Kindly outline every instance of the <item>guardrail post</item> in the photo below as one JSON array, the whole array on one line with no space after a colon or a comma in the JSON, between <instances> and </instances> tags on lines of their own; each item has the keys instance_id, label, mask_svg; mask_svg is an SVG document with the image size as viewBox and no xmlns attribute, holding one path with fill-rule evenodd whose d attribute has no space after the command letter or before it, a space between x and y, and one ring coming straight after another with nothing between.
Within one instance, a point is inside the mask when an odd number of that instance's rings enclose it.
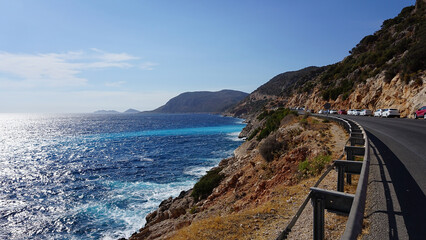
<instances>
[{"instance_id":1,"label":"guardrail post","mask_svg":"<svg viewBox=\"0 0 426 240\"><path fill-rule=\"evenodd\" d=\"M313 225L313 231L314 231L313 235L313 239L316 240L323 240L324 238L324 207L325 209L324 199L320 196L316 195L312 198L313 208L313 220L314 218Z\"/></svg>"},{"instance_id":2,"label":"guardrail post","mask_svg":"<svg viewBox=\"0 0 426 240\"><path fill-rule=\"evenodd\" d=\"M346 174L346 181L348 185L351 185L351 174Z\"/></svg>"},{"instance_id":3,"label":"guardrail post","mask_svg":"<svg viewBox=\"0 0 426 240\"><path fill-rule=\"evenodd\" d=\"M344 174L347 173L347 176L353 174L360 174L362 166L363 163L359 161L343 160L336 160L335 159L334 164L337 169L338 174L337 185L337 191L342 192L344 191Z\"/></svg>"},{"instance_id":4,"label":"guardrail post","mask_svg":"<svg viewBox=\"0 0 426 240\"><path fill-rule=\"evenodd\" d=\"M354 197L354 195L350 194L333 191L318 188L314 187L311 187L311 199L313 206L313 239L317 240L317 239L321 240L324 239L324 210L326 209L329 211L342 214L348 214L350 210Z\"/></svg>"},{"instance_id":5,"label":"guardrail post","mask_svg":"<svg viewBox=\"0 0 426 240\"><path fill-rule=\"evenodd\" d=\"M336 166L338 171L337 187L337 191L342 192L344 191L344 166Z\"/></svg>"},{"instance_id":6,"label":"guardrail post","mask_svg":"<svg viewBox=\"0 0 426 240\"><path fill-rule=\"evenodd\" d=\"M347 148L345 147L346 152L347 156L347 160L354 160L353 152L351 148ZM346 183L349 185L351 185L351 174L346 174Z\"/></svg>"}]
</instances>

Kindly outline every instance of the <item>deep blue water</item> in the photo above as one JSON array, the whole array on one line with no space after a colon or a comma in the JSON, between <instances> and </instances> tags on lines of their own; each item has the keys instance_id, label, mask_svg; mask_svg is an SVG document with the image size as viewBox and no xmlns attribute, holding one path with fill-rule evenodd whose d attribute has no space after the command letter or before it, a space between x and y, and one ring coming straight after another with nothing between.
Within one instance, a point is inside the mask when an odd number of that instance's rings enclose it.
<instances>
[{"instance_id":1,"label":"deep blue water","mask_svg":"<svg viewBox=\"0 0 426 240\"><path fill-rule=\"evenodd\" d=\"M191 188L198 178L222 159L231 155L234 149L242 143L236 138L244 126L239 119L203 114L161 115L127 114L105 115L86 114L50 115L0 114L0 239L116 239L122 237L128 237L145 224L145 215L155 209L161 201L171 196L177 196L181 191Z\"/></svg>"}]
</instances>

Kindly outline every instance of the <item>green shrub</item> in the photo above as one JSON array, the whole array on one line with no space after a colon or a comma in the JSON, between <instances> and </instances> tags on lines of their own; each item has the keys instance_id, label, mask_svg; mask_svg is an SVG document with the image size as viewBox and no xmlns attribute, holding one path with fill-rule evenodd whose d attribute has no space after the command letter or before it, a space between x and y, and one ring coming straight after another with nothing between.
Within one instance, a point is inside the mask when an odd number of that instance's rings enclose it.
<instances>
[{"instance_id":1,"label":"green shrub","mask_svg":"<svg viewBox=\"0 0 426 240\"><path fill-rule=\"evenodd\" d=\"M300 173L306 176L314 176L320 174L321 172L325 167L331 160L331 156L329 155L320 155L311 160L306 160L302 162L299 163L298 169Z\"/></svg>"},{"instance_id":2,"label":"green shrub","mask_svg":"<svg viewBox=\"0 0 426 240\"><path fill-rule=\"evenodd\" d=\"M258 115L257 119L260 120L264 119L265 117L273 113L274 112L273 110L270 112L266 110L265 110L260 114Z\"/></svg>"},{"instance_id":3,"label":"green shrub","mask_svg":"<svg viewBox=\"0 0 426 240\"><path fill-rule=\"evenodd\" d=\"M285 150L285 146L284 142L281 142L277 141L275 136L273 135L271 135L266 138L262 144L259 149L259 152L264 159L268 162L274 161L273 160L276 154L283 150Z\"/></svg>"},{"instance_id":4,"label":"green shrub","mask_svg":"<svg viewBox=\"0 0 426 240\"><path fill-rule=\"evenodd\" d=\"M198 212L198 208L195 206L194 206L190 209L189 213L192 214L194 214Z\"/></svg>"},{"instance_id":5,"label":"green shrub","mask_svg":"<svg viewBox=\"0 0 426 240\"><path fill-rule=\"evenodd\" d=\"M342 99L343 101L347 99L348 99L348 98L350 94L350 92L346 92L342 95Z\"/></svg>"},{"instance_id":6,"label":"green shrub","mask_svg":"<svg viewBox=\"0 0 426 240\"><path fill-rule=\"evenodd\" d=\"M262 128L258 128L254 130L247 139L247 140L251 140L252 139L258 134L261 129Z\"/></svg>"},{"instance_id":7,"label":"green shrub","mask_svg":"<svg viewBox=\"0 0 426 240\"><path fill-rule=\"evenodd\" d=\"M197 201L207 198L212 192L214 188L218 186L224 177L220 172L223 168L216 168L214 169L206 172L208 173L202 177L201 178L194 186L191 196Z\"/></svg>"},{"instance_id":8,"label":"green shrub","mask_svg":"<svg viewBox=\"0 0 426 240\"><path fill-rule=\"evenodd\" d=\"M308 122L306 118L302 118L299 122L304 128L308 125Z\"/></svg>"},{"instance_id":9,"label":"green shrub","mask_svg":"<svg viewBox=\"0 0 426 240\"><path fill-rule=\"evenodd\" d=\"M278 129L280 125L281 120L286 116L290 114L298 115L296 114L298 113L289 109L278 109L271 114L266 117L266 121L264 126L257 137L258 142L259 141L266 137L272 132Z\"/></svg>"}]
</instances>

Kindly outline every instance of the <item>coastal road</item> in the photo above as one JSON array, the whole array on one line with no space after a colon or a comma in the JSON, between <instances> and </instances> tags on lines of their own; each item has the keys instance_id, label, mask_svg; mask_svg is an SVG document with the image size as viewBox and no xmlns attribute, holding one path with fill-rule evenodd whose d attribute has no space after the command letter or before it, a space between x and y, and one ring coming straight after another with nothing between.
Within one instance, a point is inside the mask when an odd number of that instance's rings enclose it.
<instances>
[{"instance_id":1,"label":"coastal road","mask_svg":"<svg viewBox=\"0 0 426 240\"><path fill-rule=\"evenodd\" d=\"M369 234L364 235L364 239L426 239L426 120L403 119L395 118L389 119L359 116L343 116L346 118L355 120L365 129L370 140L370 168L366 210L365 215L369 225Z\"/></svg>"}]
</instances>

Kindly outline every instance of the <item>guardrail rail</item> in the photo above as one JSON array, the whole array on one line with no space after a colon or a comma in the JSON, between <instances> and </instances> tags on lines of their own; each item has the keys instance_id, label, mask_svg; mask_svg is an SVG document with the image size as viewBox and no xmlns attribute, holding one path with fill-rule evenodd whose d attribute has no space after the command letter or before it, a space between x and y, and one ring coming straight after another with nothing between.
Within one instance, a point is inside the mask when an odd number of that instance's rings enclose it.
<instances>
[{"instance_id":1,"label":"guardrail rail","mask_svg":"<svg viewBox=\"0 0 426 240\"><path fill-rule=\"evenodd\" d=\"M343 119L338 117L319 115L314 116L325 118L333 121L341 125L350 136L347 142L343 152L339 159L333 162L320 177L313 187L311 187L309 193L295 215L282 233L276 239L281 240L286 239L288 235L303 211L308 202L311 201L313 208L313 239L324 239L324 211L326 210L337 213L348 215L348 219L341 239L356 239L362 230L363 217L364 213L370 160L369 159L369 145L367 136L365 130L355 121ZM338 173L336 191L327 190L318 188L320 183L334 167ZM355 194L344 193L345 175L347 184L351 184L352 174L360 174ZM346 160L341 159L346 155ZM362 161L356 160L362 157Z\"/></svg>"}]
</instances>

